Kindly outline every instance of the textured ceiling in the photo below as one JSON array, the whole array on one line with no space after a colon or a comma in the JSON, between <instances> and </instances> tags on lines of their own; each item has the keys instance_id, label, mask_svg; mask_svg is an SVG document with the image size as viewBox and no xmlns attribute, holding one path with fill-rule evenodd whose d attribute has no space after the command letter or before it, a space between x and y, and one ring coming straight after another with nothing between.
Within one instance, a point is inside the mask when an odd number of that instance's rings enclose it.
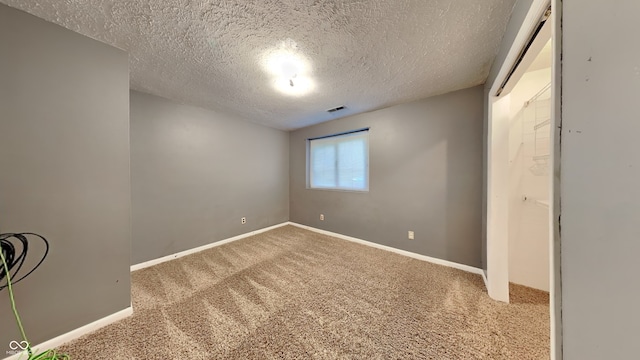
<instances>
[{"instance_id":1,"label":"textured ceiling","mask_svg":"<svg viewBox=\"0 0 640 360\"><path fill-rule=\"evenodd\" d=\"M292 129L348 115L385 107L484 83L499 45L515 0L350 0L15 0L0 0L4 3L75 31L125 50L130 54L131 88L182 102L241 116L250 121L281 129ZM315 83L315 88L305 96L293 97L274 90L273 76L264 70L265 54L272 50L284 48L310 61L307 73ZM331 114L325 110L346 104L346 110Z\"/></svg>"}]
</instances>

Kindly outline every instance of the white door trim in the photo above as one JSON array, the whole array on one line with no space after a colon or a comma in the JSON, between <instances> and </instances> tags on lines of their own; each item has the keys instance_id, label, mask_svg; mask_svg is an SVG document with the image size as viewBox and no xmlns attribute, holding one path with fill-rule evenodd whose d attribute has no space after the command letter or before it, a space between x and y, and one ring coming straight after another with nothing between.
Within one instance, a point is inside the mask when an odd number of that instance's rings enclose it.
<instances>
[{"instance_id":1,"label":"white door trim","mask_svg":"<svg viewBox=\"0 0 640 360\"><path fill-rule=\"evenodd\" d=\"M560 228L560 218L561 210L560 201L561 197L560 190L560 180L561 176L560 161L561 154L560 149L561 136L562 110L561 90L562 86L562 70L561 57L563 45L562 40L562 0L552 0L552 37L553 41L552 60L552 78L551 97L553 101L551 111L551 146L550 167L551 171L550 184L550 204L549 213L550 225L549 229L550 275L550 360L559 360L563 359L562 348L562 319L561 315L562 297L561 287Z\"/></svg>"}]
</instances>

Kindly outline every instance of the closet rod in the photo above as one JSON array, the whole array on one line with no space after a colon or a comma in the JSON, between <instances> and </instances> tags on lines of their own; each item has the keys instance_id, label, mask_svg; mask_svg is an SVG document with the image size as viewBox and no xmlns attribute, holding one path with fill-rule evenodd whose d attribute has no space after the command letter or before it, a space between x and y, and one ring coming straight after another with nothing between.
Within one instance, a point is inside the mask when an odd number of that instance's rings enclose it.
<instances>
[{"instance_id":1,"label":"closet rod","mask_svg":"<svg viewBox=\"0 0 640 360\"><path fill-rule=\"evenodd\" d=\"M538 98L545 92L551 88L551 82L550 82L531 98L527 101L526 100L525 107L526 107L532 102L536 100Z\"/></svg>"}]
</instances>

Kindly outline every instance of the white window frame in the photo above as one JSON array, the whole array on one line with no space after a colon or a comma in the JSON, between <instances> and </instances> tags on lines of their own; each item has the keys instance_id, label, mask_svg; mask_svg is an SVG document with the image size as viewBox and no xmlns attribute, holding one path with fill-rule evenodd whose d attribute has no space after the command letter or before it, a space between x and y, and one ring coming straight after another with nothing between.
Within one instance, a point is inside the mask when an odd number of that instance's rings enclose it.
<instances>
[{"instance_id":1,"label":"white window frame","mask_svg":"<svg viewBox=\"0 0 640 360\"><path fill-rule=\"evenodd\" d=\"M370 146L369 135L370 137L370 128L364 128L355 130L317 137L307 139L306 144L306 150L307 154L306 159L306 188L312 190L340 191L347 192L356 192L361 193L368 192L370 187L369 179L370 181L369 173L370 168L369 164L370 162L369 158L370 152L369 150ZM366 153L365 166L365 188L363 189L342 187L335 186L335 187L317 187L312 186L312 171L311 160L312 162L311 153L311 142L315 140L337 137L347 136L353 134L360 133L365 131L367 138L365 155Z\"/></svg>"}]
</instances>

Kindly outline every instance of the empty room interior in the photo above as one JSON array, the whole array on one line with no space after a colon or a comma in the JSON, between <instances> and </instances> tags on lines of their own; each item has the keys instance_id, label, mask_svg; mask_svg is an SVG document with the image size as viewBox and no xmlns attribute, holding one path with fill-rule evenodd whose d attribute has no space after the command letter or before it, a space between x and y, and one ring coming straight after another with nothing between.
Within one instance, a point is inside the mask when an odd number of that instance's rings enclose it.
<instances>
[{"instance_id":1,"label":"empty room interior","mask_svg":"<svg viewBox=\"0 0 640 360\"><path fill-rule=\"evenodd\" d=\"M0 0L0 358L8 360L118 359L640 359L640 281L640 227L640 121L639 1L501 0L307 1L109 0Z\"/></svg>"}]
</instances>

